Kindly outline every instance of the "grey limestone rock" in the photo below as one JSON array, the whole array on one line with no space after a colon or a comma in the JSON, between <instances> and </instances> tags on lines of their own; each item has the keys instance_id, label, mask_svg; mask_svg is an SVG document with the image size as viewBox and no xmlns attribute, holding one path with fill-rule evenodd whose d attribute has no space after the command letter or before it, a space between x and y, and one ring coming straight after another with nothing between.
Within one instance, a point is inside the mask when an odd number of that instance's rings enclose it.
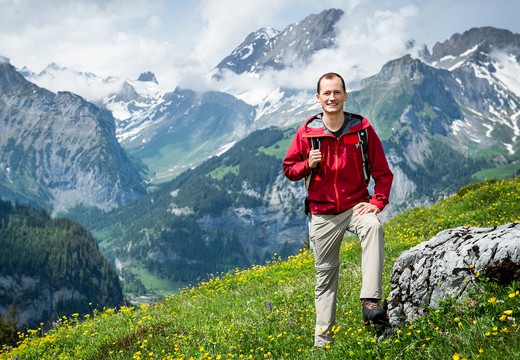
<instances>
[{"instance_id":1,"label":"grey limestone rock","mask_svg":"<svg viewBox=\"0 0 520 360\"><path fill-rule=\"evenodd\" d=\"M475 285L475 277L484 276L501 284L508 284L515 280L520 280L520 223L512 223L492 228L483 228L461 227L445 230L430 240L420 244L404 252L399 256L394 265L391 278L392 283L388 308L390 322L394 325L398 325L418 317L425 309L437 307L443 298L460 298Z\"/></svg>"}]
</instances>

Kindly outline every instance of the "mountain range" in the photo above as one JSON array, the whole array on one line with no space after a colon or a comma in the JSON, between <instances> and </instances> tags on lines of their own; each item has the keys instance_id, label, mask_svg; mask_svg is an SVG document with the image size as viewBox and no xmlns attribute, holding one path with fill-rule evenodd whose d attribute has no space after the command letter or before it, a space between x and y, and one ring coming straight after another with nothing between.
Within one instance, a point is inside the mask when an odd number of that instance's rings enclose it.
<instances>
[{"instance_id":1,"label":"mountain range","mask_svg":"<svg viewBox=\"0 0 520 360\"><path fill-rule=\"evenodd\" d=\"M153 73L145 72L136 80L102 79L79 73L74 74L85 83L106 84L106 96L88 101L70 92L53 93L37 85L71 71L54 65L37 75L25 69L18 71L5 60L0 64L0 147L1 151L0 194L5 199L24 201L68 214L94 232L104 255L116 265L127 289L165 290L240 266L264 262L276 254L286 256L297 252L305 241L307 224L300 208L305 191L301 183L291 183L281 175L281 162L297 124L318 110L312 89L274 88L262 101L250 102L248 96L216 91L199 92L189 89L163 90ZM519 149L520 83L517 76L520 65L520 36L507 30L486 27L470 29L417 54L389 60L378 73L361 81L359 87L349 93L347 110L366 116L380 135L395 177L390 204L382 216L386 219L410 207L431 203L454 192L462 185L489 177L508 177L519 173ZM248 74L261 77L265 71L275 71L306 62L320 50L338 46L335 25L344 14L342 10L331 9L288 26L282 31L265 28L252 33L210 73L214 79L224 79L229 74Z\"/></svg>"}]
</instances>

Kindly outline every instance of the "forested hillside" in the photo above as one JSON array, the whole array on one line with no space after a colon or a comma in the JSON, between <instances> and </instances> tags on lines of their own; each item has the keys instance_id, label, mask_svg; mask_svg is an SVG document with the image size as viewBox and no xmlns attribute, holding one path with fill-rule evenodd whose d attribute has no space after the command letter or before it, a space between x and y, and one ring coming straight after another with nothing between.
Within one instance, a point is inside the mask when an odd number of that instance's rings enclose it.
<instances>
[{"instance_id":1,"label":"forested hillside","mask_svg":"<svg viewBox=\"0 0 520 360\"><path fill-rule=\"evenodd\" d=\"M123 301L120 281L114 269L99 252L97 243L89 231L77 223L67 219L59 218L51 219L47 211L0 200L0 315L6 316L10 307L14 304L16 308L16 322L20 328L31 327L43 322L57 321L61 316L75 313L86 314L94 309L121 305Z\"/></svg>"}]
</instances>

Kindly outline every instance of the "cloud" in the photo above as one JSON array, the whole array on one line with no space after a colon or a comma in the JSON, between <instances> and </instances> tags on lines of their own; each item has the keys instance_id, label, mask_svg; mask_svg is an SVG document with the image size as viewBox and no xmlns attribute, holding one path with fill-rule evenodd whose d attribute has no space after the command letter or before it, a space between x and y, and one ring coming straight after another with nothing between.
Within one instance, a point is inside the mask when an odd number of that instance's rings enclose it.
<instances>
[{"instance_id":1,"label":"cloud","mask_svg":"<svg viewBox=\"0 0 520 360\"><path fill-rule=\"evenodd\" d=\"M275 19L288 9L297 5L304 6L307 1L286 0L282 2L276 1L268 1L269 5L268 7L265 0L251 0L239 2L234 0L206 0L200 1L199 10L204 24L200 33L199 42L195 48L195 55L197 59L214 61L219 58L221 59L228 55L231 51L243 41L248 34L257 30L262 27L276 27L276 23ZM215 66L217 63L208 63L208 66Z\"/></svg>"},{"instance_id":2,"label":"cloud","mask_svg":"<svg viewBox=\"0 0 520 360\"><path fill-rule=\"evenodd\" d=\"M356 80L375 74L388 60L403 56L408 52L407 44L411 39L409 23L418 13L417 7L408 5L392 10L379 10L375 4L363 3L353 8L338 22L338 48L331 51L324 51L318 54L313 60L313 67L337 59L337 71L343 73Z\"/></svg>"},{"instance_id":3,"label":"cloud","mask_svg":"<svg viewBox=\"0 0 520 360\"><path fill-rule=\"evenodd\" d=\"M346 14L339 24L338 50L323 50L313 58L310 66L298 67L276 74L266 74L260 79L232 76L225 86L239 88L242 84L265 86L269 84L293 87L303 87L327 70L337 71L352 79L374 74L386 61L402 55L412 35L421 43L427 42L430 47L433 41L442 41L457 31L462 32L473 26L497 26L519 32L517 16L519 5L512 0L480 1L478 7L470 0L447 0L431 1L391 0L383 3L373 0L330 0L326 2L311 0L251 0L240 2L233 0L204 0L182 1L158 0L55 0L51 1L31 0L0 0L0 56L10 58L12 64L18 67L26 66L37 73L52 62L81 71L94 73L102 77L115 76L134 79L143 71L153 71L162 85L172 89L178 85L203 89L215 86L204 77L210 71L251 33L262 27L273 27L281 31L291 23L302 20L310 14L333 8L341 8Z\"/></svg>"},{"instance_id":4,"label":"cloud","mask_svg":"<svg viewBox=\"0 0 520 360\"><path fill-rule=\"evenodd\" d=\"M165 58L176 51L174 45L157 41L147 35L158 26L158 21L150 2L131 0L123 2L118 0L108 1L53 1L51 5L45 2L34 0L8 1L3 0L0 18L0 49L16 66L26 66L37 72L44 68L51 62L80 70L94 72L102 76L132 74L137 77L141 71L147 70L146 64L154 65L154 59Z\"/></svg>"},{"instance_id":5,"label":"cloud","mask_svg":"<svg viewBox=\"0 0 520 360\"><path fill-rule=\"evenodd\" d=\"M69 91L80 95L88 101L101 103L105 98L118 92L121 88L123 84L123 79L111 78L107 79L87 77L78 77L72 72L61 72L58 74L42 74L30 80L39 86L47 89L55 93L62 91Z\"/></svg>"}]
</instances>

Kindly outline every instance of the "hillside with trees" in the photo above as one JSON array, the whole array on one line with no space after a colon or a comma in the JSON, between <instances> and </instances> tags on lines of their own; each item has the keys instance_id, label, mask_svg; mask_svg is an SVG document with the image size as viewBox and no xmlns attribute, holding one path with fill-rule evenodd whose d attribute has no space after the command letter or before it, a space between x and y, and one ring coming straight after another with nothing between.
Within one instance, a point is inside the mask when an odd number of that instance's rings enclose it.
<instances>
[{"instance_id":1,"label":"hillside with trees","mask_svg":"<svg viewBox=\"0 0 520 360\"><path fill-rule=\"evenodd\" d=\"M61 316L68 316L73 313L86 314L97 308L117 306L123 304L123 296L120 282L115 270L100 253L97 243L89 231L76 222L62 218L51 218L47 211L5 201L0 201L0 276L0 314L3 320L1 329L9 333L13 328L13 319L19 329L33 327L41 322L59 321Z\"/></svg>"}]
</instances>

